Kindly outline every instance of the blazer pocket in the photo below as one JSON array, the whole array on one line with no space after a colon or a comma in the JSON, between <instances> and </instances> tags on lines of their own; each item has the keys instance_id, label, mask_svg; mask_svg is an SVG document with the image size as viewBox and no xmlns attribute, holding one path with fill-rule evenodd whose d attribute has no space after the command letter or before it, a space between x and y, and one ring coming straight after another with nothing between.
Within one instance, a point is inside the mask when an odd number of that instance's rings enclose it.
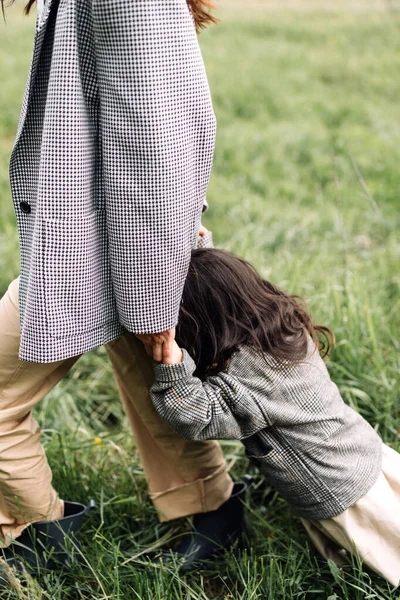
<instances>
[{"instance_id":1,"label":"blazer pocket","mask_svg":"<svg viewBox=\"0 0 400 600\"><path fill-rule=\"evenodd\" d=\"M49 336L57 338L77 335L94 330L117 318L109 261L105 213L100 210L78 220L44 220L42 224L43 251L44 301Z\"/></svg>"},{"instance_id":2,"label":"blazer pocket","mask_svg":"<svg viewBox=\"0 0 400 600\"><path fill-rule=\"evenodd\" d=\"M307 506L311 503L315 503L323 501L325 492L325 488L318 480L317 476L309 470L304 460L289 446L279 450L275 450L262 457L258 457L258 467L273 487L279 491L283 498L289 502L289 504L295 503L299 506Z\"/></svg>"}]
</instances>

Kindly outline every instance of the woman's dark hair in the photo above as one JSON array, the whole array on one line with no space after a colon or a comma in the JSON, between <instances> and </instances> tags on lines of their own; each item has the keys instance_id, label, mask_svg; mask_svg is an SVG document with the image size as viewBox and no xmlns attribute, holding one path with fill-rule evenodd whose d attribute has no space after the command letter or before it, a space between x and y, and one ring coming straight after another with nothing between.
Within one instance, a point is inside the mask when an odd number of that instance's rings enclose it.
<instances>
[{"instance_id":1,"label":"woman's dark hair","mask_svg":"<svg viewBox=\"0 0 400 600\"><path fill-rule=\"evenodd\" d=\"M178 344L187 350L196 362L198 377L203 378L208 374L215 374L227 368L232 354L242 345L251 346L262 353L277 360L294 362L304 359L307 354L309 335L313 339L323 356L327 355L334 342L334 335L328 327L314 325L301 299L288 295L260 277L250 264L229 252L218 249L198 249L193 251L188 274L184 288L176 336Z\"/></svg>"},{"instance_id":2,"label":"woman's dark hair","mask_svg":"<svg viewBox=\"0 0 400 600\"><path fill-rule=\"evenodd\" d=\"M212 15L210 11L214 8L212 0L187 0L188 7L192 14L195 22L196 28L198 32L209 24L217 21ZM28 0L28 1L25 7L25 14L29 13L31 8L36 1L37 0ZM4 16L4 7L7 1L3 0L0 0L2 9ZM7 4L13 4L14 0L8 0Z\"/></svg>"}]
</instances>

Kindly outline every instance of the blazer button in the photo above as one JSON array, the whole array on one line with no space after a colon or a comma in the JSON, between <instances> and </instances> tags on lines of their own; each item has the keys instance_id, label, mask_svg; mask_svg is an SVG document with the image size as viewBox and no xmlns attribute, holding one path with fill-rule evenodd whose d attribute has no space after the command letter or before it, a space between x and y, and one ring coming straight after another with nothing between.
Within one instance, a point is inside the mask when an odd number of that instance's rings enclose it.
<instances>
[{"instance_id":1,"label":"blazer button","mask_svg":"<svg viewBox=\"0 0 400 600\"><path fill-rule=\"evenodd\" d=\"M31 206L26 202L20 202L20 208L22 212L26 214L30 214L31 212Z\"/></svg>"}]
</instances>

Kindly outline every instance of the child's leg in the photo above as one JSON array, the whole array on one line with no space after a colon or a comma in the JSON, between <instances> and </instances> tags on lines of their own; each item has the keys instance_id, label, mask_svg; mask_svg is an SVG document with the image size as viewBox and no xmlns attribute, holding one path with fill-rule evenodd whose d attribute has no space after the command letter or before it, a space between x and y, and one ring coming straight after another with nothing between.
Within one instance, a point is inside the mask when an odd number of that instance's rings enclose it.
<instances>
[{"instance_id":1,"label":"child's leg","mask_svg":"<svg viewBox=\"0 0 400 600\"><path fill-rule=\"evenodd\" d=\"M343 548L342 548L329 537L319 527L319 522L310 521L305 519L301 519L303 525L316 548L324 558L329 559L336 563L336 565L340 567L348 564L348 560L346 560L346 553Z\"/></svg>"},{"instance_id":2,"label":"child's leg","mask_svg":"<svg viewBox=\"0 0 400 600\"><path fill-rule=\"evenodd\" d=\"M339 515L330 519L310 522L304 522L306 528L317 548L323 555L336 561L334 557L329 555L332 544L331 539L352 554L357 553L363 562L396 587L400 582L400 455L389 447L383 445L383 455L382 472L377 481L365 496L354 505ZM316 530L320 531L320 535L315 535ZM322 542L326 537L326 545Z\"/></svg>"},{"instance_id":3,"label":"child's leg","mask_svg":"<svg viewBox=\"0 0 400 600\"><path fill-rule=\"evenodd\" d=\"M154 378L151 360L147 355L141 342L132 334L127 334L105 346L112 363L126 412L135 437L136 443L149 485L150 495L160 515L161 521L214 510L220 507L231 495L233 484L227 472L227 467L220 445L213 441L196 442L183 439L166 423L160 417L153 407L149 393Z\"/></svg>"},{"instance_id":4,"label":"child's leg","mask_svg":"<svg viewBox=\"0 0 400 600\"><path fill-rule=\"evenodd\" d=\"M23 362L18 359L20 336L20 323L18 305L18 280L14 280L0 302L0 457L1 461L0 478L0 545L7 545L32 521L57 519L63 515L63 503L51 485L52 475L40 439L40 430L31 413L33 407L64 375L71 367L77 358L50 364L40 364Z\"/></svg>"}]
</instances>

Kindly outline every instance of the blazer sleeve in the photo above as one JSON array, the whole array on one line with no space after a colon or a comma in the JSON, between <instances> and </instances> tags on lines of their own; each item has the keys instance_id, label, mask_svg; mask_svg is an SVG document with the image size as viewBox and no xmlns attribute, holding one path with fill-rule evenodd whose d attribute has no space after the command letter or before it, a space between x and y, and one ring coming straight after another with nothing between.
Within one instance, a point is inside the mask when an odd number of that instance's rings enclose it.
<instances>
[{"instance_id":1,"label":"blazer sleeve","mask_svg":"<svg viewBox=\"0 0 400 600\"><path fill-rule=\"evenodd\" d=\"M220 439L245 439L267 426L265 419L253 397L235 378L225 372L216 376L210 377L204 382L193 376L196 367L194 362L185 350L183 363L171 365L154 364L155 376L155 382L151 390L152 401L157 411L182 437L193 440Z\"/></svg>"},{"instance_id":2,"label":"blazer sleeve","mask_svg":"<svg viewBox=\"0 0 400 600\"><path fill-rule=\"evenodd\" d=\"M103 187L114 291L121 320L128 329L137 333L162 331L176 324L180 300L192 248L195 244L213 159L216 125L208 82L193 20L185 0L91 0L99 97ZM134 317L130 319L128 303L133 308Z\"/></svg>"}]
</instances>

